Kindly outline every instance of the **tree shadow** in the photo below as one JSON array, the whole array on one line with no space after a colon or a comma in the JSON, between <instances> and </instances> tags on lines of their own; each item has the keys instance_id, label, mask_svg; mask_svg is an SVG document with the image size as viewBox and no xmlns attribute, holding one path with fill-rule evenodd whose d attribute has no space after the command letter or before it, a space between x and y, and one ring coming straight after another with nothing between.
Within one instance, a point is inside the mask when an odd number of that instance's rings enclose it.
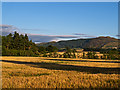
<instances>
[{"instance_id":1,"label":"tree shadow","mask_svg":"<svg viewBox=\"0 0 120 90\"><path fill-rule=\"evenodd\" d=\"M62 61L69 61L82 62L97 62L110 63L120 63L120 61L95 61L83 60L70 60L58 59L43 59L45 60L49 60Z\"/></svg>"},{"instance_id":2,"label":"tree shadow","mask_svg":"<svg viewBox=\"0 0 120 90\"><path fill-rule=\"evenodd\" d=\"M5 62L19 64L24 64L32 67L39 68L43 68L51 70L61 70L72 71L85 72L93 74L101 73L104 74L119 74L119 72L120 68L110 68L100 67L96 67L82 66L68 65L59 64L55 63L40 62L30 62L18 61L6 60L2 60L2 62Z\"/></svg>"}]
</instances>

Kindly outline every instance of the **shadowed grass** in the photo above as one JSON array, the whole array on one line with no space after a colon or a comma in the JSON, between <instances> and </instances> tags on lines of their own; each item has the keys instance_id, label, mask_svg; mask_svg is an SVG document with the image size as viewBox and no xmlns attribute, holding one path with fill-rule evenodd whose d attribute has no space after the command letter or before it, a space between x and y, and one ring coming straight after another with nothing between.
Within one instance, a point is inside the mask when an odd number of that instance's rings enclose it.
<instances>
[{"instance_id":1,"label":"shadowed grass","mask_svg":"<svg viewBox=\"0 0 120 90\"><path fill-rule=\"evenodd\" d=\"M105 60L86 59L82 60L74 59L66 58L68 59L51 58L37 57L3 57L1 61L2 61L2 87L5 88L118 88L120 83L119 76L120 76L118 70L119 72L118 60L110 60L110 62L104 62ZM97 62L100 61L102 62Z\"/></svg>"},{"instance_id":2,"label":"shadowed grass","mask_svg":"<svg viewBox=\"0 0 120 90\"><path fill-rule=\"evenodd\" d=\"M9 76L19 76L23 77L21 76L25 77L38 76L47 75L51 75L48 73L35 73L37 74L33 73L26 73L16 72L13 72L9 73Z\"/></svg>"},{"instance_id":3,"label":"shadowed grass","mask_svg":"<svg viewBox=\"0 0 120 90\"><path fill-rule=\"evenodd\" d=\"M82 66L68 65L54 63L40 62L42 63L36 62L30 62L18 61L6 60L2 60L2 62L6 62L19 64L23 64L33 67L40 68L44 68L52 70L61 70L74 71L85 72L95 74L99 73L108 74L119 74L120 72L119 73L120 68L110 68L98 67L94 67Z\"/></svg>"},{"instance_id":4,"label":"shadowed grass","mask_svg":"<svg viewBox=\"0 0 120 90\"><path fill-rule=\"evenodd\" d=\"M64 61L77 62L97 62L110 63L120 63L120 59L119 61L112 61L108 60L104 61L106 60L102 61L104 60L100 61L99 59L97 60L70 60L58 59L43 59L46 60L53 60L60 61Z\"/></svg>"}]
</instances>

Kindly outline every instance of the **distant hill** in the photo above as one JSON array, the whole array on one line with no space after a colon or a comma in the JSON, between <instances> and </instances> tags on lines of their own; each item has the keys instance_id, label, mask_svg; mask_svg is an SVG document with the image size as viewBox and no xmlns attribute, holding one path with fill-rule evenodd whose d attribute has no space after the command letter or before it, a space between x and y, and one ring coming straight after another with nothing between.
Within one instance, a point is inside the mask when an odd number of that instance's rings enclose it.
<instances>
[{"instance_id":1,"label":"distant hill","mask_svg":"<svg viewBox=\"0 0 120 90\"><path fill-rule=\"evenodd\" d=\"M36 45L40 46L44 46L47 47L48 45L52 45L57 47L58 48L63 48L67 47L72 48L102 48L106 49L114 47L117 47L118 45L118 39L117 39L110 37L106 36L108 37L100 37L85 39L79 39L73 40L63 41L55 42L41 43Z\"/></svg>"},{"instance_id":2,"label":"distant hill","mask_svg":"<svg viewBox=\"0 0 120 90\"><path fill-rule=\"evenodd\" d=\"M117 47L118 47L118 42L111 42L107 44L106 44L101 48L106 49L111 49L109 48L113 49Z\"/></svg>"}]
</instances>

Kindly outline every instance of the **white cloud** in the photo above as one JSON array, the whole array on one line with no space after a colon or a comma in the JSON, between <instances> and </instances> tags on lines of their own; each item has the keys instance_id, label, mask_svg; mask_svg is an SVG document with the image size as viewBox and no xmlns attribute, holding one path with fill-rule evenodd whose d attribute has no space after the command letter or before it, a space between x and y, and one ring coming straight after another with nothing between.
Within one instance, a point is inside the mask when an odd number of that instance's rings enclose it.
<instances>
[{"instance_id":1,"label":"white cloud","mask_svg":"<svg viewBox=\"0 0 120 90\"><path fill-rule=\"evenodd\" d=\"M27 33L27 34L29 38L30 39L34 42L45 42L56 41L65 40L76 39L84 37L96 37L94 36L89 36L91 35L77 33L73 35L47 35L37 34L33 34ZM12 33L13 35L14 31L16 31L20 34L25 34L23 31L23 33L19 30L21 29L17 29L19 28L12 26L14 25L0 25L0 31L2 31L2 35L4 36L10 34L8 33Z\"/></svg>"},{"instance_id":2,"label":"white cloud","mask_svg":"<svg viewBox=\"0 0 120 90\"><path fill-rule=\"evenodd\" d=\"M71 38L79 38L77 36L71 35L48 35L34 34L28 34L29 38L33 40L35 42L45 42L54 41L58 41Z\"/></svg>"},{"instance_id":3,"label":"white cloud","mask_svg":"<svg viewBox=\"0 0 120 90\"><path fill-rule=\"evenodd\" d=\"M3 35L1 36L9 35L7 34L12 33L13 35L14 31L20 32L21 31L17 28L11 25L0 25L0 32L3 32L1 34Z\"/></svg>"},{"instance_id":4,"label":"white cloud","mask_svg":"<svg viewBox=\"0 0 120 90\"><path fill-rule=\"evenodd\" d=\"M33 34L27 33L29 38L30 39L35 42L45 42L54 41L58 41L71 38L78 38L78 36L72 35L45 35L37 34ZM18 28L13 26L14 25L0 25L0 31L2 32L2 36L8 35L9 33L13 33L12 34L16 31L21 34L26 34L19 31L21 30L19 29Z\"/></svg>"}]
</instances>

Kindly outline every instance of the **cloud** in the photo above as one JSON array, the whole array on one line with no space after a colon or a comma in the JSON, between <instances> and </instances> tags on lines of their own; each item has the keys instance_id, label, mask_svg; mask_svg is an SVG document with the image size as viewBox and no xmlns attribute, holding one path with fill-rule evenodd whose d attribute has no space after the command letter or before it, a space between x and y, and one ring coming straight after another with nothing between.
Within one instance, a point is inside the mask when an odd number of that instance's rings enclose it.
<instances>
[{"instance_id":1,"label":"cloud","mask_svg":"<svg viewBox=\"0 0 120 90\"><path fill-rule=\"evenodd\" d=\"M78 33L73 34L76 35L85 35L87 34Z\"/></svg>"},{"instance_id":2,"label":"cloud","mask_svg":"<svg viewBox=\"0 0 120 90\"><path fill-rule=\"evenodd\" d=\"M58 41L71 38L78 38L78 36L70 35L47 35L37 34L33 34L27 33L29 38L30 39L35 42L45 42L54 41ZM24 33L23 33L20 31L21 30L16 27L12 25L0 25L0 31L2 34L2 36L5 36L9 34L9 33L13 33L12 34L16 31L21 34L26 34ZM32 30L34 29L29 29L31 30ZM28 30L28 29L24 29L27 30ZM35 28L35 30L36 30L36 29ZM37 30L38 30L38 29L37 28Z\"/></svg>"},{"instance_id":3,"label":"cloud","mask_svg":"<svg viewBox=\"0 0 120 90\"><path fill-rule=\"evenodd\" d=\"M82 36L84 37L93 38L97 36L89 35L84 35L86 36Z\"/></svg>"},{"instance_id":4,"label":"cloud","mask_svg":"<svg viewBox=\"0 0 120 90\"><path fill-rule=\"evenodd\" d=\"M34 34L28 34L29 38L33 40L35 42L44 42L55 41L59 41L63 39L64 41L64 39L75 38L79 38L77 36L69 35L48 35Z\"/></svg>"},{"instance_id":5,"label":"cloud","mask_svg":"<svg viewBox=\"0 0 120 90\"><path fill-rule=\"evenodd\" d=\"M20 30L12 25L0 25L0 33L1 31L0 35L1 34L4 36L10 34L8 33L12 33L13 35L14 31L20 32Z\"/></svg>"},{"instance_id":6,"label":"cloud","mask_svg":"<svg viewBox=\"0 0 120 90\"><path fill-rule=\"evenodd\" d=\"M78 36L70 35L60 35L55 37L59 38L78 38Z\"/></svg>"},{"instance_id":7,"label":"cloud","mask_svg":"<svg viewBox=\"0 0 120 90\"><path fill-rule=\"evenodd\" d=\"M94 37L96 36L91 36L86 34L76 33L72 35L47 35L37 34L33 34L27 33L27 34L29 38L30 39L34 42L43 42L58 41L63 40L78 39L84 37ZM13 35L14 31L16 31L20 34L24 34L23 35L26 33L20 31L20 29L17 29L19 28L12 26L14 25L0 25L0 31L2 31L2 35L4 36L10 34L8 33L12 33ZM24 29L27 30L34 30L32 29Z\"/></svg>"},{"instance_id":8,"label":"cloud","mask_svg":"<svg viewBox=\"0 0 120 90\"><path fill-rule=\"evenodd\" d=\"M120 37L119 33L118 35L115 36Z\"/></svg>"},{"instance_id":9,"label":"cloud","mask_svg":"<svg viewBox=\"0 0 120 90\"><path fill-rule=\"evenodd\" d=\"M28 34L29 39L30 39L35 42L48 42L57 38L54 38L56 37L44 35L40 35Z\"/></svg>"},{"instance_id":10,"label":"cloud","mask_svg":"<svg viewBox=\"0 0 120 90\"><path fill-rule=\"evenodd\" d=\"M73 34L78 36L85 37L89 37L87 38L97 37L95 36L86 34L78 33Z\"/></svg>"}]
</instances>

